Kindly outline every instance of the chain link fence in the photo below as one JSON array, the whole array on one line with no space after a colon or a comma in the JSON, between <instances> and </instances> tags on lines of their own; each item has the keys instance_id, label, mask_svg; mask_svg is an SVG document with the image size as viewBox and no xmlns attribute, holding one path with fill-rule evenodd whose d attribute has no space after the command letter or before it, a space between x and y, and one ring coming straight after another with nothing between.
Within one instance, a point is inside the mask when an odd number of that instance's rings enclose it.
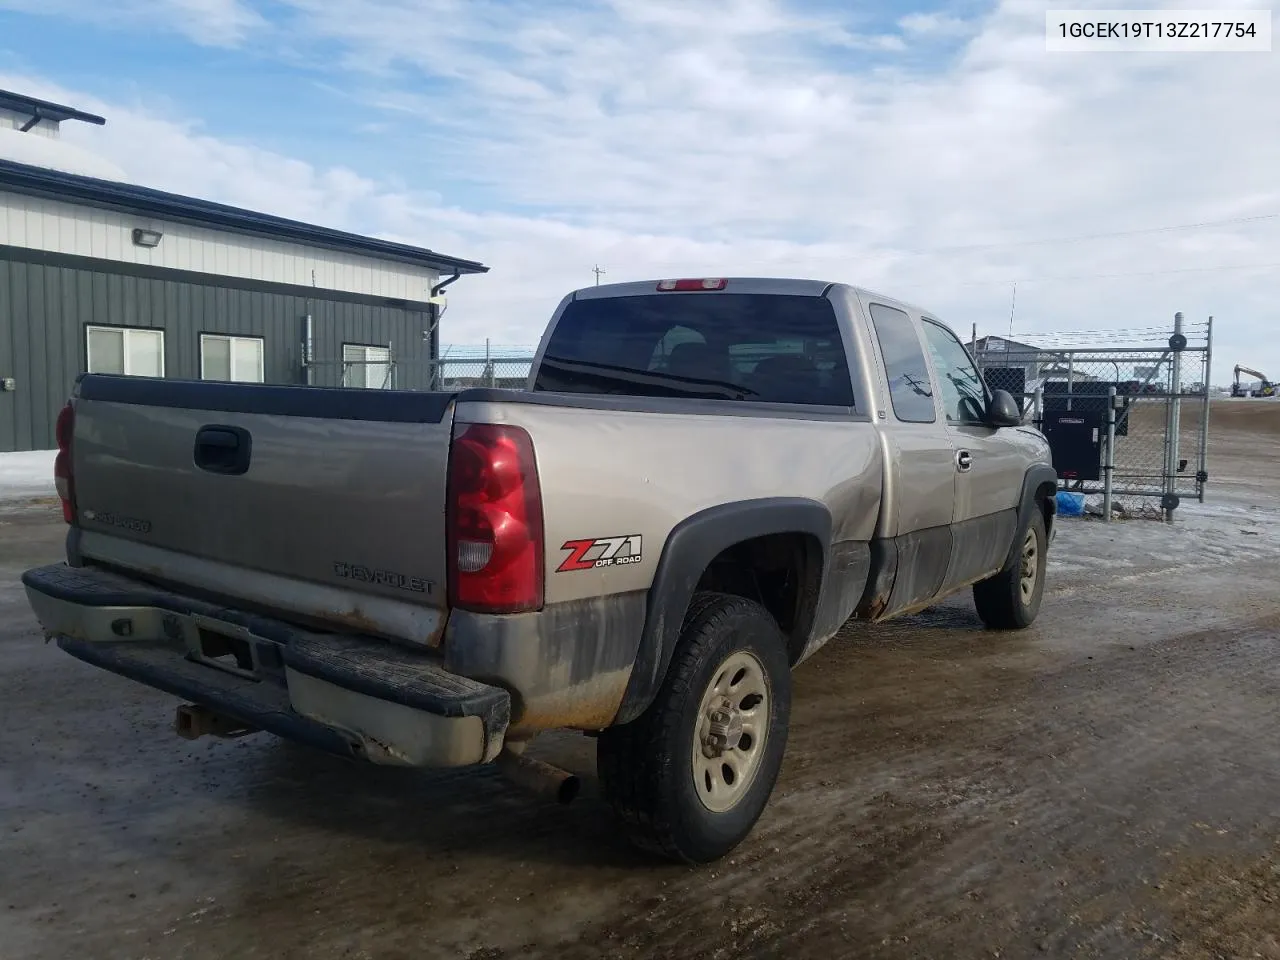
<instances>
[{"instance_id":1,"label":"chain link fence","mask_svg":"<svg viewBox=\"0 0 1280 960\"><path fill-rule=\"evenodd\" d=\"M507 389L526 389L533 358L531 354L525 357L493 357L488 359L444 358L429 365L435 389L450 391L473 387L483 387Z\"/></svg>"},{"instance_id":2,"label":"chain link fence","mask_svg":"<svg viewBox=\"0 0 1280 960\"><path fill-rule=\"evenodd\" d=\"M447 347L439 360L406 360L397 356L392 345L384 347L346 348L343 358L313 360L304 365L305 382L321 386L376 389L422 390L457 390L474 387L525 389L535 351L533 347Z\"/></svg>"},{"instance_id":3,"label":"chain link fence","mask_svg":"<svg viewBox=\"0 0 1280 960\"><path fill-rule=\"evenodd\" d=\"M304 368L308 383L319 386L382 389L399 389L396 358L389 353L387 357L376 360L312 360Z\"/></svg>"},{"instance_id":4,"label":"chain link fence","mask_svg":"<svg viewBox=\"0 0 1280 960\"><path fill-rule=\"evenodd\" d=\"M1035 344L994 336L974 341L971 352L990 387L1008 390L1020 403L1026 419L1049 437L1063 490L1102 498L1092 508L1108 521L1116 513L1131 515L1155 512L1168 520L1183 498L1192 497L1203 502L1208 475L1208 418L1211 395L1212 323L1186 324L1179 313L1170 327L1027 336Z\"/></svg>"}]
</instances>

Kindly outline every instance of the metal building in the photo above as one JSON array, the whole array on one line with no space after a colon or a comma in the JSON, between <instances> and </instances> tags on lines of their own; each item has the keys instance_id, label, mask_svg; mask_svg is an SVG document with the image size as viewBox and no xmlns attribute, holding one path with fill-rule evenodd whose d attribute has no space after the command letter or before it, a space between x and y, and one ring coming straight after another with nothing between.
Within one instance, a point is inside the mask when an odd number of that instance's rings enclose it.
<instances>
[{"instance_id":1,"label":"metal building","mask_svg":"<svg viewBox=\"0 0 1280 960\"><path fill-rule=\"evenodd\" d=\"M54 422L79 373L86 371L194 379L429 389L439 342L436 324L442 288L461 275L487 272L487 266L412 246L370 238L84 174L46 152L66 119L101 124L105 120L64 106L0 91L0 451L52 448Z\"/></svg>"}]
</instances>

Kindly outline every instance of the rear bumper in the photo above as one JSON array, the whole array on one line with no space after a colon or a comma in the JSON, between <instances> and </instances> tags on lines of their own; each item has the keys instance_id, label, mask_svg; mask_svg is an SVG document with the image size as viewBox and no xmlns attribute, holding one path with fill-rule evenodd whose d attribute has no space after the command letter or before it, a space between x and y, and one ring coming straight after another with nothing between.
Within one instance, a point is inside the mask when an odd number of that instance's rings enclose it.
<instances>
[{"instance_id":1,"label":"rear bumper","mask_svg":"<svg viewBox=\"0 0 1280 960\"><path fill-rule=\"evenodd\" d=\"M450 767L489 762L500 752L511 715L508 691L446 672L432 656L371 639L309 632L281 622L180 595L98 568L59 564L26 571L22 578L31 607L45 631L64 651L90 664L236 718L246 724L332 752L388 765Z\"/></svg>"}]
</instances>

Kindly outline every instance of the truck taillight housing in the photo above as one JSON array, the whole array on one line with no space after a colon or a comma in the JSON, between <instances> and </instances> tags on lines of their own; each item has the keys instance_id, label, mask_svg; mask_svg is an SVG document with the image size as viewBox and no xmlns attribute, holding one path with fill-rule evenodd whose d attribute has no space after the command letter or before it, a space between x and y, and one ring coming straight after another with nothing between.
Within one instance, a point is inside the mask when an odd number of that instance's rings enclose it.
<instances>
[{"instance_id":1,"label":"truck taillight housing","mask_svg":"<svg viewBox=\"0 0 1280 960\"><path fill-rule=\"evenodd\" d=\"M54 464L54 474L56 490L61 502L63 516L66 523L71 524L75 522L75 505L71 447L74 430L74 407L68 402L60 412L56 420L55 435L58 450Z\"/></svg>"},{"instance_id":2,"label":"truck taillight housing","mask_svg":"<svg viewBox=\"0 0 1280 960\"><path fill-rule=\"evenodd\" d=\"M541 609L544 598L544 539L541 495L532 441L523 429L508 425L474 424L453 440L449 462L446 527L449 564L449 599L451 607L482 613L514 613Z\"/></svg>"}]
</instances>

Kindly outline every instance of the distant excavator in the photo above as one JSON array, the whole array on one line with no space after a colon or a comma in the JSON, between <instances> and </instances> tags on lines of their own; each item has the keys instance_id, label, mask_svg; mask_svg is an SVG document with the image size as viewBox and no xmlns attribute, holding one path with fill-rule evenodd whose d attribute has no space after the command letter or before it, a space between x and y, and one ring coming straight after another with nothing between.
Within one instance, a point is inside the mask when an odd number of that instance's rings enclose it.
<instances>
[{"instance_id":1,"label":"distant excavator","mask_svg":"<svg viewBox=\"0 0 1280 960\"><path fill-rule=\"evenodd\" d=\"M1280 390L1280 385L1271 381L1261 372L1241 365L1236 365L1234 369L1234 381L1231 393L1232 397L1253 397L1257 398L1274 397ZM1241 374L1246 374L1259 380L1260 385L1256 390L1240 383Z\"/></svg>"}]
</instances>

